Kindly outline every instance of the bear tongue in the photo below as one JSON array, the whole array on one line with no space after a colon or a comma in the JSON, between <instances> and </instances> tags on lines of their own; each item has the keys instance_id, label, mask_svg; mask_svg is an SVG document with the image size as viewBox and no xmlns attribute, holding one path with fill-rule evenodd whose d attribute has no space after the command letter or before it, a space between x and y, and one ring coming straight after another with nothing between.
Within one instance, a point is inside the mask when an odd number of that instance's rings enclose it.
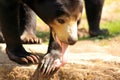
<instances>
[{"instance_id":1,"label":"bear tongue","mask_svg":"<svg viewBox=\"0 0 120 80\"><path fill-rule=\"evenodd\" d=\"M68 44L65 43L59 40L59 39L56 35L56 40L61 47L62 49L62 59L61 57L63 66L66 62L67 61L65 57L66 51L67 53Z\"/></svg>"},{"instance_id":2,"label":"bear tongue","mask_svg":"<svg viewBox=\"0 0 120 80\"><path fill-rule=\"evenodd\" d=\"M62 50L62 60L63 66L67 61L67 57L66 59L67 55L66 57L68 45L69 44L61 43L62 45L61 44Z\"/></svg>"}]
</instances>

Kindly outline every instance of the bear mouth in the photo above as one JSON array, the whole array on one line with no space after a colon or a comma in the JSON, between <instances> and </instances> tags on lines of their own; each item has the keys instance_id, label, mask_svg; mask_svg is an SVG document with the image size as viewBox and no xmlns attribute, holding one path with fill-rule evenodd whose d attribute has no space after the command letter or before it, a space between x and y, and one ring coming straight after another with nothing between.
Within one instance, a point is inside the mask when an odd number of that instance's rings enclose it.
<instances>
[{"instance_id":1,"label":"bear mouth","mask_svg":"<svg viewBox=\"0 0 120 80\"><path fill-rule=\"evenodd\" d=\"M62 49L62 53L61 60L63 64L64 65L67 61L67 57L66 56L67 52L68 44L67 44L63 42L56 36L55 35L55 39L58 43Z\"/></svg>"},{"instance_id":2,"label":"bear mouth","mask_svg":"<svg viewBox=\"0 0 120 80\"><path fill-rule=\"evenodd\" d=\"M56 42L57 40L57 42L60 46L62 50L62 58L64 59L65 56L63 56L67 53L67 49L69 44L66 43L60 40L54 32L53 33L53 37ZM64 61L64 60L63 59L63 61Z\"/></svg>"},{"instance_id":3,"label":"bear mouth","mask_svg":"<svg viewBox=\"0 0 120 80\"><path fill-rule=\"evenodd\" d=\"M67 44L63 42L56 36L55 35L55 39L58 43L62 49L62 54L64 54L65 53L67 48L68 48L68 44Z\"/></svg>"}]
</instances>

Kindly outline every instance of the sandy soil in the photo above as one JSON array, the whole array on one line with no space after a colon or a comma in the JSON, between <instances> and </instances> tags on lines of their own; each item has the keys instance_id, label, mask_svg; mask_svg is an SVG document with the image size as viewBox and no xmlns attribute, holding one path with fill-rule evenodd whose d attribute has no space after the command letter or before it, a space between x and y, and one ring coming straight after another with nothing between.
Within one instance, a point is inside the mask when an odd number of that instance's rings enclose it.
<instances>
[{"instance_id":1,"label":"sandy soil","mask_svg":"<svg viewBox=\"0 0 120 80\"><path fill-rule=\"evenodd\" d=\"M83 40L79 41L74 45L69 47L69 49L68 54L69 52L68 59L68 64L67 64L63 67L55 74L53 78L49 79L52 80L120 80L120 35L117 36L109 39L97 40ZM5 46L4 44L0 44L0 66L0 80L29 80L29 79L33 72L36 67L34 66L27 67L19 66L14 63L10 61L4 53ZM103 22L119 18L120 14L119 14L120 12L114 12L114 9L118 8L120 6L119 0L117 0L112 3L113 4L107 5L104 6L104 7L102 19ZM29 51L31 51L35 53L40 51L41 49L41 52L45 53L47 49L47 45L38 45L32 44L34 45L24 45L25 48ZM46 29L47 28L43 29L46 30ZM84 24L84 19L83 22ZM108 15L109 14L111 15ZM86 22L85 23L86 25Z\"/></svg>"}]
</instances>

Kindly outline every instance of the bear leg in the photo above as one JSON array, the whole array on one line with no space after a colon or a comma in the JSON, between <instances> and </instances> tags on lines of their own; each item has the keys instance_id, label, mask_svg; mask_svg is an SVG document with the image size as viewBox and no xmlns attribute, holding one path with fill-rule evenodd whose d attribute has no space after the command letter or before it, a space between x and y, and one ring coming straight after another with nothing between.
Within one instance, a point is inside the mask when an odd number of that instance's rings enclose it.
<instances>
[{"instance_id":1,"label":"bear leg","mask_svg":"<svg viewBox=\"0 0 120 80\"><path fill-rule=\"evenodd\" d=\"M38 59L37 55L34 55L30 53L26 52L26 51L23 47L21 43L20 36L18 28L19 27L18 12L19 9L18 4L16 1L12 0L12 1L7 0L3 0L1 1L0 2L0 14L1 28L6 44L7 48L6 46L6 52L8 55L8 56L11 60L20 64L28 64L26 65L31 64L38 63L39 59Z\"/></svg>"},{"instance_id":2,"label":"bear leg","mask_svg":"<svg viewBox=\"0 0 120 80\"><path fill-rule=\"evenodd\" d=\"M89 26L89 33L91 37L92 37L104 34L108 34L109 33L107 29L105 29L101 30L100 27L100 22L102 11L103 6L104 2L104 0L85 0L85 5L87 17L88 22Z\"/></svg>"},{"instance_id":3,"label":"bear leg","mask_svg":"<svg viewBox=\"0 0 120 80\"><path fill-rule=\"evenodd\" d=\"M42 43L42 40L36 36L36 15L29 7L24 4L19 4L19 9L20 7L19 11L19 15L20 21L19 20L20 24L19 31L21 38L22 43L27 44L33 44L37 43L35 44ZM2 32L1 31L1 27L0 29L0 42L3 42L1 43L5 42L3 36ZM1 26L1 22L0 25Z\"/></svg>"},{"instance_id":4,"label":"bear leg","mask_svg":"<svg viewBox=\"0 0 120 80\"><path fill-rule=\"evenodd\" d=\"M22 43L29 43L33 44L34 43L41 43L41 39L36 36L36 15L28 6L24 4L20 4L20 8L19 12L20 16L20 29L19 27L20 31L19 29L20 32Z\"/></svg>"}]
</instances>

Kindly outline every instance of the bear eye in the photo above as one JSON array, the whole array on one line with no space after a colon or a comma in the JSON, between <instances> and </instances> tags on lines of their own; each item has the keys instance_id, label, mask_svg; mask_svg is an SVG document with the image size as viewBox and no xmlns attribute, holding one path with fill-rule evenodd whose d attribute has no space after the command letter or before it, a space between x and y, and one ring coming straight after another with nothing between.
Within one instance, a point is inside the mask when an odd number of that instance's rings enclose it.
<instances>
[{"instance_id":1,"label":"bear eye","mask_svg":"<svg viewBox=\"0 0 120 80\"><path fill-rule=\"evenodd\" d=\"M63 19L57 19L57 20L60 24L64 24L65 22L65 20Z\"/></svg>"}]
</instances>

